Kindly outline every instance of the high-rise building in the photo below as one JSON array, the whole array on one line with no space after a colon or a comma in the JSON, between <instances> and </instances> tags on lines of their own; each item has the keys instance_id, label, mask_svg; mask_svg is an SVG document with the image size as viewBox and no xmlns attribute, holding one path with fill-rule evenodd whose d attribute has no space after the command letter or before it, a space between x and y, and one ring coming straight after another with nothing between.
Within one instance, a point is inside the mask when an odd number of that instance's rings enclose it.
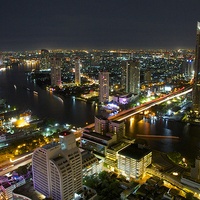
<instances>
[{"instance_id":1,"label":"high-rise building","mask_svg":"<svg viewBox=\"0 0 200 200\"><path fill-rule=\"evenodd\" d=\"M60 86L61 84L61 59L56 57L52 57L50 61L51 61L51 85L54 86Z\"/></svg>"},{"instance_id":2,"label":"high-rise building","mask_svg":"<svg viewBox=\"0 0 200 200\"><path fill-rule=\"evenodd\" d=\"M75 83L76 85L80 85L81 83L81 71L80 73L81 67L81 63L80 58L76 57L75 60Z\"/></svg>"},{"instance_id":3,"label":"high-rise building","mask_svg":"<svg viewBox=\"0 0 200 200\"><path fill-rule=\"evenodd\" d=\"M196 41L195 58L194 72L194 76L193 93L193 110L198 116L200 113L200 22L197 22L197 30Z\"/></svg>"},{"instance_id":4,"label":"high-rise building","mask_svg":"<svg viewBox=\"0 0 200 200\"><path fill-rule=\"evenodd\" d=\"M0 66L3 66L3 57L1 51L0 54Z\"/></svg>"},{"instance_id":5,"label":"high-rise building","mask_svg":"<svg viewBox=\"0 0 200 200\"><path fill-rule=\"evenodd\" d=\"M50 65L49 60L49 51L45 49L41 49L41 56L40 65L40 69L44 70L45 69L49 69Z\"/></svg>"},{"instance_id":6,"label":"high-rise building","mask_svg":"<svg viewBox=\"0 0 200 200\"><path fill-rule=\"evenodd\" d=\"M127 93L139 94L140 92L140 65L138 60L127 60L129 61L124 61L121 63L122 69L122 88L124 88Z\"/></svg>"},{"instance_id":7,"label":"high-rise building","mask_svg":"<svg viewBox=\"0 0 200 200\"><path fill-rule=\"evenodd\" d=\"M32 165L33 179L34 189L47 197L50 197L56 200L61 200L72 199L75 193L81 191L82 187L82 157L78 147L76 146L76 142L74 134L70 132L63 132L59 134L60 143L56 143L54 142L38 148L34 152L32 158Z\"/></svg>"},{"instance_id":8,"label":"high-rise building","mask_svg":"<svg viewBox=\"0 0 200 200\"><path fill-rule=\"evenodd\" d=\"M182 72L184 76L186 81L189 81L194 78L194 61L191 59L186 59L183 63Z\"/></svg>"},{"instance_id":9,"label":"high-rise building","mask_svg":"<svg viewBox=\"0 0 200 200\"><path fill-rule=\"evenodd\" d=\"M100 72L99 75L99 102L104 103L108 101L109 101L109 72Z\"/></svg>"}]
</instances>

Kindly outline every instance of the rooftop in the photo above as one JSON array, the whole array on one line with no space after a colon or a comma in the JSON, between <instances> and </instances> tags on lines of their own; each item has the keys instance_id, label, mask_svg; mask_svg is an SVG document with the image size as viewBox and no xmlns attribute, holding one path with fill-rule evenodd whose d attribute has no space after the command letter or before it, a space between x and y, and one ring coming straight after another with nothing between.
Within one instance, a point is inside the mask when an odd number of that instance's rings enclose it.
<instances>
[{"instance_id":1,"label":"rooftop","mask_svg":"<svg viewBox=\"0 0 200 200\"><path fill-rule=\"evenodd\" d=\"M17 188L13 190L13 193L17 195L18 194L25 196L33 200L40 200L45 199L45 196L35 190L34 189L32 181L28 181L30 182L25 182L27 183L19 187L17 187Z\"/></svg>"},{"instance_id":2,"label":"rooftop","mask_svg":"<svg viewBox=\"0 0 200 200\"><path fill-rule=\"evenodd\" d=\"M132 144L122 150L118 152L118 154L123 155L127 157L139 160L151 152L152 151L148 149L143 147L144 148L140 148L139 149L138 144Z\"/></svg>"},{"instance_id":3,"label":"rooftop","mask_svg":"<svg viewBox=\"0 0 200 200\"><path fill-rule=\"evenodd\" d=\"M112 139L111 137L104 135L101 134L96 132L92 132L88 133L89 132L83 132L83 139L84 137L84 136L89 137L93 137L108 141Z\"/></svg>"},{"instance_id":4,"label":"rooftop","mask_svg":"<svg viewBox=\"0 0 200 200\"><path fill-rule=\"evenodd\" d=\"M56 142L52 142L47 144L43 146L42 147L42 148L47 149L47 150L57 146L61 144L58 143Z\"/></svg>"}]
</instances>

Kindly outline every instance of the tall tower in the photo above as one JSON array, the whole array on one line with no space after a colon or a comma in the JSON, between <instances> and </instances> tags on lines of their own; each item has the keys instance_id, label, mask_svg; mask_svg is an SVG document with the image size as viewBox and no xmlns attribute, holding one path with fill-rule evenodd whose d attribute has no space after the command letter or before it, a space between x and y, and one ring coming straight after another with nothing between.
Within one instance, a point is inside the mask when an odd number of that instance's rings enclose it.
<instances>
[{"instance_id":1,"label":"tall tower","mask_svg":"<svg viewBox=\"0 0 200 200\"><path fill-rule=\"evenodd\" d=\"M3 66L3 57L1 51L0 54L0 66Z\"/></svg>"},{"instance_id":2,"label":"tall tower","mask_svg":"<svg viewBox=\"0 0 200 200\"><path fill-rule=\"evenodd\" d=\"M131 60L123 62L122 61L121 67L122 65L122 86L125 90L128 93L139 94L140 92L140 68L139 61L137 60Z\"/></svg>"},{"instance_id":3,"label":"tall tower","mask_svg":"<svg viewBox=\"0 0 200 200\"><path fill-rule=\"evenodd\" d=\"M40 65L40 69L48 69L50 67L49 60L49 51L45 49L41 49L41 56Z\"/></svg>"},{"instance_id":4,"label":"tall tower","mask_svg":"<svg viewBox=\"0 0 200 200\"><path fill-rule=\"evenodd\" d=\"M99 75L99 102L103 103L109 100L109 72L100 72Z\"/></svg>"},{"instance_id":5,"label":"tall tower","mask_svg":"<svg viewBox=\"0 0 200 200\"><path fill-rule=\"evenodd\" d=\"M75 83L76 85L80 85L81 83L81 72L80 74L81 65L80 58L76 57L75 60Z\"/></svg>"},{"instance_id":6,"label":"tall tower","mask_svg":"<svg viewBox=\"0 0 200 200\"><path fill-rule=\"evenodd\" d=\"M198 116L200 113L200 22L197 22L197 28L196 43L195 56L194 75L193 95L193 110Z\"/></svg>"},{"instance_id":7,"label":"tall tower","mask_svg":"<svg viewBox=\"0 0 200 200\"><path fill-rule=\"evenodd\" d=\"M54 57L52 58L51 59L51 85L54 86L60 86L61 84L61 59L59 58Z\"/></svg>"},{"instance_id":8,"label":"tall tower","mask_svg":"<svg viewBox=\"0 0 200 200\"><path fill-rule=\"evenodd\" d=\"M73 199L75 193L81 191L82 187L82 159L81 154L78 147L76 146L76 142L74 134L70 132L63 132L59 134L60 143L51 143L44 146L38 148L34 151L32 159L32 163L33 179L34 189L38 191L47 197L51 197L52 199L59 200Z\"/></svg>"}]
</instances>

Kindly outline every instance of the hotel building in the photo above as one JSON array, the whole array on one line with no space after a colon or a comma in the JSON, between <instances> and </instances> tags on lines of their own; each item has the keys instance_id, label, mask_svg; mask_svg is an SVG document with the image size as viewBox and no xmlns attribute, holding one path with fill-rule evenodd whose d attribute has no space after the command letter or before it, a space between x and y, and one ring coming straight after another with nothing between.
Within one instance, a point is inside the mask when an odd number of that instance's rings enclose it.
<instances>
[{"instance_id":1,"label":"hotel building","mask_svg":"<svg viewBox=\"0 0 200 200\"><path fill-rule=\"evenodd\" d=\"M36 190L45 196L53 198L55 200L60 200L73 199L75 193L81 191L82 187L82 159L81 154L78 147L76 146L76 142L74 134L69 132L63 132L59 134L60 143L51 143L44 146L36 149L33 154L32 160L33 182L35 191Z\"/></svg>"}]
</instances>

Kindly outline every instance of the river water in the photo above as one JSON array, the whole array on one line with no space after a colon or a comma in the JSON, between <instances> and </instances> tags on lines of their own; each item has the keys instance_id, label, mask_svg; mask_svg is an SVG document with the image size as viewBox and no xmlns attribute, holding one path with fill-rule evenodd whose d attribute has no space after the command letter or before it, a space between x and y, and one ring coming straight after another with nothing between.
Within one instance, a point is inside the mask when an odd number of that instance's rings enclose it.
<instances>
[{"instance_id":1,"label":"river water","mask_svg":"<svg viewBox=\"0 0 200 200\"><path fill-rule=\"evenodd\" d=\"M48 118L53 119L57 122L62 124L66 123L71 124L77 127L83 127L87 124L94 123L94 117L98 112L98 107L70 97L61 99L46 91L37 86L34 82L26 78L25 71L32 69L28 66L15 65L5 71L0 71L0 98L5 98L10 105L14 105L21 110L26 110L30 109L34 115L36 115L40 118ZM179 151L187 159L193 160L198 155L200 147L200 126L190 125L180 122L170 121L161 119L155 120L148 119L148 120L143 119L142 116L137 115L134 120L126 122L126 135L130 138L138 138L138 135L144 135L175 136L180 139L166 138L157 138L153 137L145 138L145 140L149 146L153 149L165 152ZM37 91L37 96L32 92ZM27 90L28 87L31 91Z\"/></svg>"}]
</instances>

